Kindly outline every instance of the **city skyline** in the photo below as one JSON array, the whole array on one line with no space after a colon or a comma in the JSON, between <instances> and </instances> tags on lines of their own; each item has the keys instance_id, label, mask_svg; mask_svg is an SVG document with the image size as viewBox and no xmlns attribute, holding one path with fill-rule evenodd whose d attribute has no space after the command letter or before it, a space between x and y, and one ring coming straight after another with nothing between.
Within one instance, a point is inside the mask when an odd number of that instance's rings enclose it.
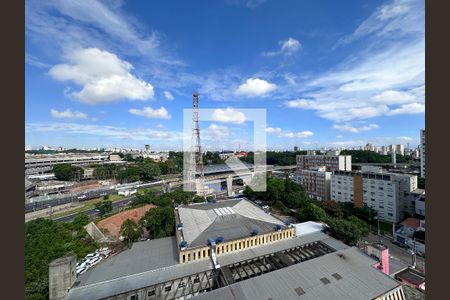
<instances>
[{"instance_id":1,"label":"city skyline","mask_svg":"<svg viewBox=\"0 0 450 300\"><path fill-rule=\"evenodd\" d=\"M296 145L304 149L323 147L354 147L371 143L377 146L393 144L418 145L420 129L424 128L424 10L422 1L356 1L344 4L328 1L324 4L290 1L279 7L274 1L193 1L154 3L137 3L117 1L62 2L26 1L26 144L85 148L100 147L142 148L144 144L151 144L153 149L182 149L182 116L184 108L191 108L192 91L200 92L200 107L217 109L215 121L200 123L202 139L207 150L221 142L220 148L248 149L252 126L238 109L253 108L267 108L267 149L291 149Z\"/></svg>"}]
</instances>

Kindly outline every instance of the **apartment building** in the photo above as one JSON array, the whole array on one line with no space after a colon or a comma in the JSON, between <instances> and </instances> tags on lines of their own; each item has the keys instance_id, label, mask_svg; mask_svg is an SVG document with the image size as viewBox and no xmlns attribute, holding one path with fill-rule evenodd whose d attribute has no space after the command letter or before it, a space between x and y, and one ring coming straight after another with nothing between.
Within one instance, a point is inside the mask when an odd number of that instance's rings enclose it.
<instances>
[{"instance_id":1,"label":"apartment building","mask_svg":"<svg viewBox=\"0 0 450 300\"><path fill-rule=\"evenodd\" d=\"M332 172L326 172L326 168L322 166L323 167L317 167L305 170L300 170L299 174L300 176L300 184L304 187L306 195L310 198L315 199L321 201L330 199L330 185Z\"/></svg>"},{"instance_id":2,"label":"apartment building","mask_svg":"<svg viewBox=\"0 0 450 300\"><path fill-rule=\"evenodd\" d=\"M426 130L422 129L420 131L420 171L421 177L425 177L425 156L426 158L425 152L426 154L425 147L425 131Z\"/></svg>"},{"instance_id":3,"label":"apartment building","mask_svg":"<svg viewBox=\"0 0 450 300\"><path fill-rule=\"evenodd\" d=\"M300 172L300 170L305 170L316 167L320 167L324 166L327 171L331 172L336 170L351 171L352 167L351 159L351 155L297 155L296 157L297 167L297 171Z\"/></svg>"},{"instance_id":4,"label":"apartment building","mask_svg":"<svg viewBox=\"0 0 450 300\"><path fill-rule=\"evenodd\" d=\"M363 170L358 172L352 171L334 171L331 177L331 200L342 202L351 202L357 207L362 207L366 204L377 211L380 220L396 223L400 222L405 215L405 211L403 206L405 199L408 194L417 188L417 176L405 174L386 173Z\"/></svg>"}]
</instances>

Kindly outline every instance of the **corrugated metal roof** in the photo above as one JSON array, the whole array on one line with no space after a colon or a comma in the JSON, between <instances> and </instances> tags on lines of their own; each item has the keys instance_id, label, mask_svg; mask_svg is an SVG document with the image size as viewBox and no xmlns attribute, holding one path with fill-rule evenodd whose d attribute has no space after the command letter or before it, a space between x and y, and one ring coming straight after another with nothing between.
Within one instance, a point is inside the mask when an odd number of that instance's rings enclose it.
<instances>
[{"instance_id":1,"label":"corrugated metal roof","mask_svg":"<svg viewBox=\"0 0 450 300\"><path fill-rule=\"evenodd\" d=\"M348 299L372 299L389 291L399 286L397 282L371 266L375 261L356 248L352 247L314 259L243 281L194 297L194 299L279 299L319 299L323 300ZM299 297L296 288L301 288L305 293ZM320 278L327 278L331 283L323 284ZM331 275L337 273L343 278L337 279ZM338 255L342 254L343 258Z\"/></svg>"},{"instance_id":2,"label":"corrugated metal roof","mask_svg":"<svg viewBox=\"0 0 450 300\"><path fill-rule=\"evenodd\" d=\"M189 275L213 269L210 258L179 265L175 260L176 244L176 237L171 237L147 242L139 242L134 244L132 249L127 250L102 262L84 274L79 278L81 282L78 286L70 290L67 299L99 299L123 293ZM294 247L320 240L326 242L333 238L321 232L279 241L253 248L226 254L218 255L218 260L221 265L226 265ZM169 259L163 256L168 255Z\"/></svg>"}]
</instances>

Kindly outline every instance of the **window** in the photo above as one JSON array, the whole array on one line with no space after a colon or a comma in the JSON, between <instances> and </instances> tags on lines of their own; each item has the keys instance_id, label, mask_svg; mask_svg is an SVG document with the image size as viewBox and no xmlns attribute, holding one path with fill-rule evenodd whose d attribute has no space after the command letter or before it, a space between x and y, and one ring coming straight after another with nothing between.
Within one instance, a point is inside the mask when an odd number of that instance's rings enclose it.
<instances>
[{"instance_id":1,"label":"window","mask_svg":"<svg viewBox=\"0 0 450 300\"><path fill-rule=\"evenodd\" d=\"M147 293L148 296L154 296L155 294L155 290L153 289L154 290L149 290Z\"/></svg>"},{"instance_id":2,"label":"window","mask_svg":"<svg viewBox=\"0 0 450 300\"><path fill-rule=\"evenodd\" d=\"M132 295L132 297L131 295L129 299L132 300L138 300L138 295Z\"/></svg>"},{"instance_id":3,"label":"window","mask_svg":"<svg viewBox=\"0 0 450 300\"><path fill-rule=\"evenodd\" d=\"M172 287L171 284L170 286L166 286L164 289L165 292L170 292Z\"/></svg>"},{"instance_id":4,"label":"window","mask_svg":"<svg viewBox=\"0 0 450 300\"><path fill-rule=\"evenodd\" d=\"M393 214L392 213L388 213L389 216L393 216Z\"/></svg>"},{"instance_id":5,"label":"window","mask_svg":"<svg viewBox=\"0 0 450 300\"><path fill-rule=\"evenodd\" d=\"M193 283L196 284L194 283L199 283L200 281L198 277L194 279Z\"/></svg>"},{"instance_id":6,"label":"window","mask_svg":"<svg viewBox=\"0 0 450 300\"><path fill-rule=\"evenodd\" d=\"M186 286L185 282L180 282L178 286L178 288L184 288Z\"/></svg>"}]
</instances>

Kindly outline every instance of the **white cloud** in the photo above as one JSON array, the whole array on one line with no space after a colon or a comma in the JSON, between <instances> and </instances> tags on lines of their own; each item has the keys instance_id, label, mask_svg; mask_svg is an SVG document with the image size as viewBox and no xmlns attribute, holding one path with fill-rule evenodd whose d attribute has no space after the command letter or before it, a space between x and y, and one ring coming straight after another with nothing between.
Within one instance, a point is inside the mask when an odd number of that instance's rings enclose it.
<instances>
[{"instance_id":1,"label":"white cloud","mask_svg":"<svg viewBox=\"0 0 450 300\"><path fill-rule=\"evenodd\" d=\"M336 138L340 138L339 139L343 138L343 135L337 135Z\"/></svg>"},{"instance_id":2,"label":"white cloud","mask_svg":"<svg viewBox=\"0 0 450 300\"><path fill-rule=\"evenodd\" d=\"M280 128L267 127L265 131L268 133L278 134L282 133L282 129Z\"/></svg>"},{"instance_id":3,"label":"white cloud","mask_svg":"<svg viewBox=\"0 0 450 300\"><path fill-rule=\"evenodd\" d=\"M263 96L275 90L277 87L276 85L265 80L257 78L250 78L246 80L246 82L240 85L235 92L236 94L237 95L249 97Z\"/></svg>"},{"instance_id":4,"label":"white cloud","mask_svg":"<svg viewBox=\"0 0 450 300\"><path fill-rule=\"evenodd\" d=\"M135 115L144 117L152 119L169 119L172 117L164 107L160 107L159 109L154 109L150 107L145 107L142 109L128 109L129 113Z\"/></svg>"},{"instance_id":5,"label":"white cloud","mask_svg":"<svg viewBox=\"0 0 450 300\"><path fill-rule=\"evenodd\" d=\"M302 131L300 132L287 132L283 134L285 137L292 138L305 138L313 136L313 132L309 131Z\"/></svg>"},{"instance_id":6,"label":"white cloud","mask_svg":"<svg viewBox=\"0 0 450 300\"><path fill-rule=\"evenodd\" d=\"M163 130L160 128L156 129L144 128L126 128L114 126L102 125L91 125L72 123L29 123L25 125L27 134L34 133L59 133L64 135L71 134L78 136L81 135L87 135L115 139L113 140L120 139L125 141L130 140L136 141L159 140L182 140L183 134L179 132L174 132Z\"/></svg>"},{"instance_id":7,"label":"white cloud","mask_svg":"<svg viewBox=\"0 0 450 300\"><path fill-rule=\"evenodd\" d=\"M133 67L131 64L118 58L115 54L95 48L86 48L77 50L68 55L69 64L59 64L52 67L49 71L50 76L56 80L63 81L71 81L83 87L80 91L70 93L71 96L83 103L94 104L114 102L122 99L139 100L146 100L154 96L153 86L151 84L139 79L130 73Z\"/></svg>"},{"instance_id":8,"label":"white cloud","mask_svg":"<svg viewBox=\"0 0 450 300\"><path fill-rule=\"evenodd\" d=\"M232 108L228 108L224 109L215 109L212 114L212 121L241 124L245 122L246 118L243 112L236 110Z\"/></svg>"},{"instance_id":9,"label":"white cloud","mask_svg":"<svg viewBox=\"0 0 450 300\"><path fill-rule=\"evenodd\" d=\"M347 123L343 124L335 124L334 123L333 128L341 131L346 131L356 133L363 131L370 131L370 130L379 128L379 125L375 124L370 124L365 126L357 127L352 126L350 123Z\"/></svg>"},{"instance_id":10,"label":"white cloud","mask_svg":"<svg viewBox=\"0 0 450 300\"><path fill-rule=\"evenodd\" d=\"M316 108L316 101L309 100L305 99L298 99L294 100L286 101L285 104L287 107L294 108L312 109Z\"/></svg>"},{"instance_id":11,"label":"white cloud","mask_svg":"<svg viewBox=\"0 0 450 300\"><path fill-rule=\"evenodd\" d=\"M372 97L372 100L377 103L389 105L408 103L415 102L417 101L416 97L412 94L408 92L396 91L392 90L388 90L383 92Z\"/></svg>"},{"instance_id":12,"label":"white cloud","mask_svg":"<svg viewBox=\"0 0 450 300\"><path fill-rule=\"evenodd\" d=\"M387 115L391 116L405 114L413 114L424 113L425 111L425 105L422 103L411 103L409 104L404 104L397 108L390 111L389 111Z\"/></svg>"},{"instance_id":13,"label":"white cloud","mask_svg":"<svg viewBox=\"0 0 450 300\"><path fill-rule=\"evenodd\" d=\"M174 100L174 97L171 92L167 91L164 91L164 95L166 99L170 101Z\"/></svg>"},{"instance_id":14,"label":"white cloud","mask_svg":"<svg viewBox=\"0 0 450 300\"><path fill-rule=\"evenodd\" d=\"M229 128L225 126L219 125L212 123L209 127L202 131L202 137L208 139L212 139L223 138L229 136L230 134Z\"/></svg>"},{"instance_id":15,"label":"white cloud","mask_svg":"<svg viewBox=\"0 0 450 300\"><path fill-rule=\"evenodd\" d=\"M59 111L55 109L51 109L50 112L52 117L55 118L75 119L87 119L88 115L82 112L76 111L72 111L69 109L64 110L66 111Z\"/></svg>"},{"instance_id":16,"label":"white cloud","mask_svg":"<svg viewBox=\"0 0 450 300\"><path fill-rule=\"evenodd\" d=\"M313 136L313 132L307 130L305 131L295 132L284 130L280 128L267 127L265 130L268 134L272 134L278 137L297 138L305 138Z\"/></svg>"},{"instance_id":17,"label":"white cloud","mask_svg":"<svg viewBox=\"0 0 450 300\"><path fill-rule=\"evenodd\" d=\"M291 55L301 49L301 43L297 40L290 37L288 40L280 41L278 43L280 47L280 49L276 51L262 53L263 56L274 56L283 54L284 55Z\"/></svg>"}]
</instances>

